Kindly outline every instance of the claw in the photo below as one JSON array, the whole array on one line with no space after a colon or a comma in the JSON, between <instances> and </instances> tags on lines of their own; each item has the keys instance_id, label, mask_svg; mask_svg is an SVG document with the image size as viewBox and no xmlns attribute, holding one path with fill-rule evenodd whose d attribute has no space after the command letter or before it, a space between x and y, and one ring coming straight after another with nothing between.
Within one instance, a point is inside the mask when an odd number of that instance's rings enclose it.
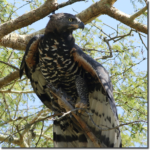
<instances>
[{"instance_id":1,"label":"claw","mask_svg":"<svg viewBox=\"0 0 150 150\"><path fill-rule=\"evenodd\" d=\"M79 102L74 106L77 108L87 108L87 104L80 102ZM78 110L79 113L83 113L85 111L83 110Z\"/></svg>"}]
</instances>

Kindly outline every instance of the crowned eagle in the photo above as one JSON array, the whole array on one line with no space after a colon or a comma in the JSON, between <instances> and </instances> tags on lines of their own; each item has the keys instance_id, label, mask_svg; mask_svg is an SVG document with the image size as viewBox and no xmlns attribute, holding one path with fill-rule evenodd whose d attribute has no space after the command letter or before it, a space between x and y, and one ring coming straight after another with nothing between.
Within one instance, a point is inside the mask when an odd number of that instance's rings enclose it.
<instances>
[{"instance_id":1,"label":"crowned eagle","mask_svg":"<svg viewBox=\"0 0 150 150\"><path fill-rule=\"evenodd\" d=\"M35 36L31 39L27 45L25 53L21 63L20 72L20 78L23 74L24 69L26 74L29 79L30 79L32 87L39 98L43 103L46 106L50 109L56 114L64 111L58 103L58 99L54 97L47 86L50 82L55 88L60 88L68 94L71 98L69 102L73 107L80 108L85 108L91 115L93 122L91 120L89 116L85 111L77 113L85 122L99 141L101 147L121 147L121 137L119 128L114 128L115 127L119 125L117 110L113 96L113 89L111 81L108 73L105 68L91 57L83 52L79 46L75 44L75 40L73 36L73 31L80 28L84 30L84 25L82 21L77 17L73 15L66 13L59 13L51 15L44 34ZM53 126L53 138L55 147L95 147L91 141L74 120L74 118L68 115L60 119L54 121ZM97 127L105 128L112 129L104 131Z\"/></svg>"}]
</instances>

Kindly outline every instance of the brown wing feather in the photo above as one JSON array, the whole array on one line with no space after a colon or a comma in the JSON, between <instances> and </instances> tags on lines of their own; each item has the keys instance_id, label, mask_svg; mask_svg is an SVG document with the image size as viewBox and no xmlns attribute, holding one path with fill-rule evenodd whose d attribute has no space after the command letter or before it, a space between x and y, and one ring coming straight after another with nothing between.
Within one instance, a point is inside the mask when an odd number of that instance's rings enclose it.
<instances>
[{"instance_id":1,"label":"brown wing feather","mask_svg":"<svg viewBox=\"0 0 150 150\"><path fill-rule=\"evenodd\" d=\"M102 128L112 128L119 125L117 110L115 104L115 102L113 96L113 90L111 81L107 71L106 71L104 67L82 51L79 46L75 45L71 52L74 60L76 62L78 62L78 66L81 67L93 77L93 81L95 82L92 83L96 88L98 82L99 82L99 86L103 87L103 88L96 89L95 87L94 91L89 91L89 95L90 111L93 115L92 118L96 125ZM119 129L115 129L106 131L102 131L95 126L88 117L82 116L82 117L87 123L91 128L91 129L97 137L101 142L102 145L108 147L121 147L121 140L120 131ZM91 84L87 85L90 86L90 85ZM95 80L96 79L97 83Z\"/></svg>"}]
</instances>

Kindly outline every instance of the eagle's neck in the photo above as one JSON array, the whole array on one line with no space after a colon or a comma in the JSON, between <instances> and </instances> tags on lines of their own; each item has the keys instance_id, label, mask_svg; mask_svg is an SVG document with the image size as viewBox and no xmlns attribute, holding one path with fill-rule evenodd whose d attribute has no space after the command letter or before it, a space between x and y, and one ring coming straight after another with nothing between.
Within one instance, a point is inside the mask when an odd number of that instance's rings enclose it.
<instances>
[{"instance_id":1,"label":"eagle's neck","mask_svg":"<svg viewBox=\"0 0 150 150\"><path fill-rule=\"evenodd\" d=\"M62 37L68 45L72 46L70 47L74 46L75 42L75 40L72 34L72 31L68 32L70 31L62 33Z\"/></svg>"},{"instance_id":2,"label":"eagle's neck","mask_svg":"<svg viewBox=\"0 0 150 150\"><path fill-rule=\"evenodd\" d=\"M75 40L72 34L72 31L68 31L60 33L55 30L54 32L50 32L46 34L53 36L51 37L55 37L53 38L56 39L58 41L62 41L63 38L64 43L68 45L70 49L71 48L74 46L75 42Z\"/></svg>"}]
</instances>

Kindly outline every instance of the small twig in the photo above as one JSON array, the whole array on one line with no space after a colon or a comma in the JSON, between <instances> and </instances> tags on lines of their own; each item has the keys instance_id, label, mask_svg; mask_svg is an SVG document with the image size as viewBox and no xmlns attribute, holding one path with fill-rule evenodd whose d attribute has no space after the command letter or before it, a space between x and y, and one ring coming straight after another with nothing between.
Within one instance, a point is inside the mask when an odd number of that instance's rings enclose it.
<instances>
[{"instance_id":1,"label":"small twig","mask_svg":"<svg viewBox=\"0 0 150 150\"><path fill-rule=\"evenodd\" d=\"M128 68L123 71L123 72L116 74L110 76L110 78L112 78L117 75L118 77L118 75L122 75L123 74L129 70L133 67L139 64L147 58L143 58L142 60L137 63L133 64Z\"/></svg>"},{"instance_id":2,"label":"small twig","mask_svg":"<svg viewBox=\"0 0 150 150\"><path fill-rule=\"evenodd\" d=\"M103 59L112 58L113 57L112 53L112 49L110 45L108 40L105 38L104 37L104 42L106 42L108 46L110 52L108 56L104 56L96 58L95 59L95 60L99 59Z\"/></svg>"},{"instance_id":3,"label":"small twig","mask_svg":"<svg viewBox=\"0 0 150 150\"><path fill-rule=\"evenodd\" d=\"M0 90L0 93L13 93L18 94L31 93L36 93L33 91L15 91L8 89L10 90Z\"/></svg>"},{"instance_id":4,"label":"small twig","mask_svg":"<svg viewBox=\"0 0 150 150\"><path fill-rule=\"evenodd\" d=\"M68 5L70 5L76 2L84 1L86 0L69 0L66 2L62 2L64 3L59 4L57 9L64 7Z\"/></svg>"},{"instance_id":5,"label":"small twig","mask_svg":"<svg viewBox=\"0 0 150 150\"><path fill-rule=\"evenodd\" d=\"M53 127L53 124L49 125L44 131L43 134L44 134Z\"/></svg>"},{"instance_id":6,"label":"small twig","mask_svg":"<svg viewBox=\"0 0 150 150\"><path fill-rule=\"evenodd\" d=\"M102 49L100 50L87 48L80 48L84 51L94 51L104 53L111 53L109 52L104 51L107 49ZM118 51L113 51L116 52L120 52Z\"/></svg>"},{"instance_id":7,"label":"small twig","mask_svg":"<svg viewBox=\"0 0 150 150\"><path fill-rule=\"evenodd\" d=\"M13 56L14 50L12 50L10 56L8 58L7 63L9 63L12 56Z\"/></svg>"},{"instance_id":8,"label":"small twig","mask_svg":"<svg viewBox=\"0 0 150 150\"><path fill-rule=\"evenodd\" d=\"M77 13L80 13L78 12L72 8L73 11Z\"/></svg>"},{"instance_id":9,"label":"small twig","mask_svg":"<svg viewBox=\"0 0 150 150\"><path fill-rule=\"evenodd\" d=\"M104 23L103 24L111 28L117 32L117 36L118 35L118 31L114 28Z\"/></svg>"},{"instance_id":10,"label":"small twig","mask_svg":"<svg viewBox=\"0 0 150 150\"><path fill-rule=\"evenodd\" d=\"M98 29L107 36L111 38L108 34L107 34L95 24L91 22L92 25Z\"/></svg>"},{"instance_id":11,"label":"small twig","mask_svg":"<svg viewBox=\"0 0 150 150\"><path fill-rule=\"evenodd\" d=\"M109 58L113 57L112 53L112 49L110 45L108 40L105 38L104 39L104 40L107 44L109 48L110 54L110 55L106 57Z\"/></svg>"},{"instance_id":12,"label":"small twig","mask_svg":"<svg viewBox=\"0 0 150 150\"><path fill-rule=\"evenodd\" d=\"M23 137L19 130L18 124L17 126L16 124L16 129L20 137L21 142L23 139Z\"/></svg>"},{"instance_id":13,"label":"small twig","mask_svg":"<svg viewBox=\"0 0 150 150\"><path fill-rule=\"evenodd\" d=\"M2 92L3 98L4 103L9 115L9 118L11 118L9 107L7 103L5 98L5 94L3 93Z\"/></svg>"},{"instance_id":14,"label":"small twig","mask_svg":"<svg viewBox=\"0 0 150 150\"><path fill-rule=\"evenodd\" d=\"M29 116L24 117L20 117L20 115L18 118L14 119L10 119L6 122L0 124L0 126L2 126L9 123L15 121L13 122L23 119L25 119Z\"/></svg>"},{"instance_id":15,"label":"small twig","mask_svg":"<svg viewBox=\"0 0 150 150\"><path fill-rule=\"evenodd\" d=\"M129 33L124 35L116 36L112 38L108 39L108 41L109 41L113 40L115 41L114 42L114 43L118 41L127 36L131 36L132 31L134 31L132 28ZM115 40L113 39L116 39L117 37L117 40Z\"/></svg>"},{"instance_id":16,"label":"small twig","mask_svg":"<svg viewBox=\"0 0 150 150\"><path fill-rule=\"evenodd\" d=\"M66 116L67 115L75 111L77 111L82 109L84 108L75 108L77 109L73 109L65 113L61 113L63 114L61 116L56 118L57 119L52 119L55 120L59 120ZM57 116L58 116L58 115L57 114Z\"/></svg>"},{"instance_id":17,"label":"small twig","mask_svg":"<svg viewBox=\"0 0 150 150\"><path fill-rule=\"evenodd\" d=\"M11 12L11 15L18 10L26 5L27 5L32 2L30 0L29 2L19 7L15 10Z\"/></svg>"},{"instance_id":18,"label":"small twig","mask_svg":"<svg viewBox=\"0 0 150 150\"><path fill-rule=\"evenodd\" d=\"M49 136L44 135L44 132L42 135L38 133L36 133L36 136L40 136L40 135L46 139L52 141L53 142L52 138L48 137Z\"/></svg>"},{"instance_id":19,"label":"small twig","mask_svg":"<svg viewBox=\"0 0 150 150\"><path fill-rule=\"evenodd\" d=\"M142 113L139 109L133 108L125 102L121 100L118 101L120 101L125 104L125 105L129 107L128 111L129 110L134 110L140 113L141 114L145 115L146 117L147 115L147 114L143 112Z\"/></svg>"},{"instance_id":20,"label":"small twig","mask_svg":"<svg viewBox=\"0 0 150 150\"><path fill-rule=\"evenodd\" d=\"M19 70L18 68L6 62L0 61L0 63L2 63L9 66L10 67L14 69Z\"/></svg>"},{"instance_id":21,"label":"small twig","mask_svg":"<svg viewBox=\"0 0 150 150\"><path fill-rule=\"evenodd\" d=\"M12 91L11 90L14 86L17 81L17 80L18 79L14 80L14 82L8 90L8 91Z\"/></svg>"},{"instance_id":22,"label":"small twig","mask_svg":"<svg viewBox=\"0 0 150 150\"><path fill-rule=\"evenodd\" d=\"M36 148L41 138L43 132L44 122L43 120L42 122L42 126L40 135L38 140L35 146Z\"/></svg>"},{"instance_id":23,"label":"small twig","mask_svg":"<svg viewBox=\"0 0 150 150\"><path fill-rule=\"evenodd\" d=\"M119 30L119 26L121 23L121 21L118 25L117 23L117 35L118 37Z\"/></svg>"},{"instance_id":24,"label":"small twig","mask_svg":"<svg viewBox=\"0 0 150 150\"><path fill-rule=\"evenodd\" d=\"M148 50L148 49L143 41L143 40L140 33L137 31L140 38L140 39L147 50Z\"/></svg>"}]
</instances>

